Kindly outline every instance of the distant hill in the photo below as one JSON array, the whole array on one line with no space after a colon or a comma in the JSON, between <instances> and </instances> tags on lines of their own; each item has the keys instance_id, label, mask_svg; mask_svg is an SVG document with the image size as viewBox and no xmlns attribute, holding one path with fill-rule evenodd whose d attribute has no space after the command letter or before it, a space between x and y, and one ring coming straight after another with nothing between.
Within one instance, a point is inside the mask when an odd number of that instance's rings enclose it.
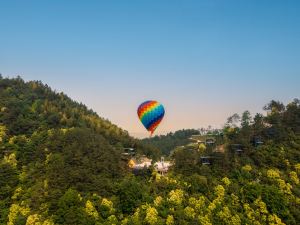
<instances>
[{"instance_id":1,"label":"distant hill","mask_svg":"<svg viewBox=\"0 0 300 225\"><path fill-rule=\"evenodd\" d=\"M189 143L190 142L189 138L193 135L199 134L199 131L194 129L182 129L184 130L179 130L173 133L172 132L167 134L168 135L163 135L155 136L151 138L146 138L142 140L143 143L152 145L156 147L157 148L159 148L163 155L164 155L168 156L172 150L174 150L175 147L185 145Z\"/></svg>"}]
</instances>

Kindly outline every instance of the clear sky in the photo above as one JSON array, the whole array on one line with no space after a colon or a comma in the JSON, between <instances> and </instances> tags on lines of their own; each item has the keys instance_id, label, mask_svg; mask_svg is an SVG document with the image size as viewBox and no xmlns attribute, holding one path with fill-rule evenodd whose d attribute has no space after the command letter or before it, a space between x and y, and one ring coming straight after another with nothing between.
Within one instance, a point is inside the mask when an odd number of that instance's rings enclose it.
<instances>
[{"instance_id":1,"label":"clear sky","mask_svg":"<svg viewBox=\"0 0 300 225\"><path fill-rule=\"evenodd\" d=\"M26 80L40 80L57 90L65 93L72 98L87 105L103 117L108 119L136 136L144 136L148 134L137 119L136 109L143 100L154 99L160 101L166 108L165 118L156 133L163 133L183 128L197 128L209 125L221 126L229 115L248 109L253 113L262 112L262 107L272 99L279 100L285 103L300 97L300 1L266 0L237 1L225 0L187 1L169 0L125 0L113 1L42 0L30 1L0 0L0 72L4 76L14 76L19 75Z\"/></svg>"}]
</instances>

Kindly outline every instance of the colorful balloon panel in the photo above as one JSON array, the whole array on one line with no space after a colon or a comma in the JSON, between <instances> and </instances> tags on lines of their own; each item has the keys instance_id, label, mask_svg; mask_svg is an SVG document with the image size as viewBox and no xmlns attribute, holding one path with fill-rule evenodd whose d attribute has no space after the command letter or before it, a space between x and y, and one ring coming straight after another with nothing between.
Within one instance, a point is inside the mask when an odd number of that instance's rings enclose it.
<instances>
[{"instance_id":1,"label":"colorful balloon panel","mask_svg":"<svg viewBox=\"0 0 300 225\"><path fill-rule=\"evenodd\" d=\"M147 101L143 103L138 107L137 113L140 120L146 129L151 132L152 135L153 133L158 126L162 120L164 116L165 112L163 105L156 101Z\"/></svg>"}]
</instances>

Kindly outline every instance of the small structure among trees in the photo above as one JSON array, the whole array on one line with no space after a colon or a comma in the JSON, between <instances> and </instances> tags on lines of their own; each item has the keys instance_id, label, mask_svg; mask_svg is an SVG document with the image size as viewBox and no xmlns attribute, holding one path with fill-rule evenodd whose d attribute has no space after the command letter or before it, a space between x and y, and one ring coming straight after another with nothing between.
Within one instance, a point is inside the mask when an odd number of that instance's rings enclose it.
<instances>
[{"instance_id":1,"label":"small structure among trees","mask_svg":"<svg viewBox=\"0 0 300 225\"><path fill-rule=\"evenodd\" d=\"M161 156L161 160L160 161L155 163L154 166L155 170L162 175L165 175L168 171L170 167L173 164L169 161L165 161L163 156L162 158Z\"/></svg>"},{"instance_id":2,"label":"small structure among trees","mask_svg":"<svg viewBox=\"0 0 300 225\"><path fill-rule=\"evenodd\" d=\"M243 153L244 152L244 148L242 144L232 144L230 147L233 153L235 153L239 155Z\"/></svg>"},{"instance_id":3,"label":"small structure among trees","mask_svg":"<svg viewBox=\"0 0 300 225\"><path fill-rule=\"evenodd\" d=\"M257 147L264 144L264 142L263 142L261 137L259 136L254 136L252 140L252 143L254 147Z\"/></svg>"},{"instance_id":4,"label":"small structure among trees","mask_svg":"<svg viewBox=\"0 0 300 225\"><path fill-rule=\"evenodd\" d=\"M204 165L211 165L212 161L212 157L210 156L202 156L201 155L200 160L203 166Z\"/></svg>"},{"instance_id":5,"label":"small structure among trees","mask_svg":"<svg viewBox=\"0 0 300 225\"><path fill-rule=\"evenodd\" d=\"M121 154L124 156L134 156L136 152L134 148L124 148L124 152Z\"/></svg>"}]
</instances>

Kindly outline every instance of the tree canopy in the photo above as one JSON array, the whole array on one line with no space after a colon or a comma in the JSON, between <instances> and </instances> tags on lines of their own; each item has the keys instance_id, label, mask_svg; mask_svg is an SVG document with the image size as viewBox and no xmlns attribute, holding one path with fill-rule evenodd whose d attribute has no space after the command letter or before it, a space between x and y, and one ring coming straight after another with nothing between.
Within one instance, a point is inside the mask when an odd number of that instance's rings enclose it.
<instances>
[{"instance_id":1,"label":"tree canopy","mask_svg":"<svg viewBox=\"0 0 300 225\"><path fill-rule=\"evenodd\" d=\"M39 81L24 82L20 77L12 79L0 77L0 224L17 225L51 225L68 224L72 225L113 224L131 225L150 224L231 224L300 224L300 101L296 99L287 105L273 100L264 107L267 112L265 116L261 114L250 115L249 111L229 117L222 131L203 134L197 130L187 129L141 141L133 138L126 132L81 104L74 101L62 93L58 93ZM173 165L166 176L161 175L152 167L141 175L134 175L122 155L124 148L135 148L137 155L146 155L154 160L165 154ZM197 142L189 138L193 135L199 138Z\"/></svg>"}]
</instances>

